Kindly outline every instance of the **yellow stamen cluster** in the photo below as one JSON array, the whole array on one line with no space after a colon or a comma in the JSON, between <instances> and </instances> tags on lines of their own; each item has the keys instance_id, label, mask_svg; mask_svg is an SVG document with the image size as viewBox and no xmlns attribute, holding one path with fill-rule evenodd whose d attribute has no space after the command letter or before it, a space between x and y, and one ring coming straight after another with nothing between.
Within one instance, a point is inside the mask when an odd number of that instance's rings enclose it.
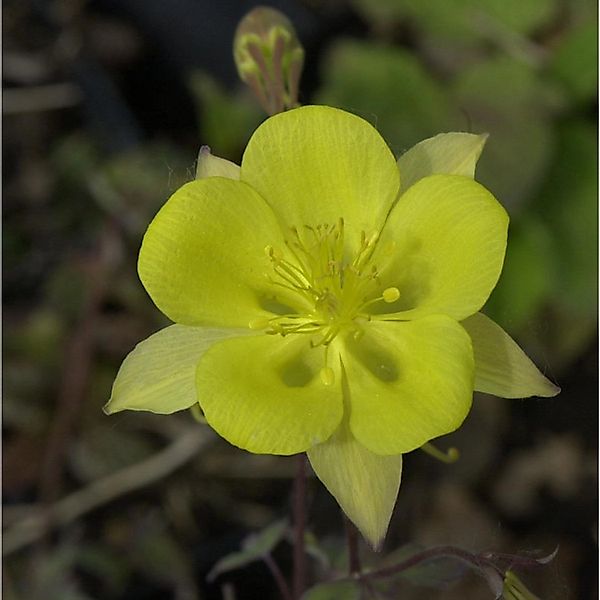
<instances>
[{"instance_id":1,"label":"yellow stamen cluster","mask_svg":"<svg viewBox=\"0 0 600 600\"><path fill-rule=\"evenodd\" d=\"M325 351L324 367L321 371L321 379L325 385L331 385L334 380L333 370L327 366L327 347L343 329L353 329L360 335L360 321L370 320L371 316L364 310L379 302L393 303L401 296L399 290L394 287L383 289L376 266L370 263L378 236L362 232L358 249L353 257L348 257L344 241L344 222L341 218L333 225L306 226L300 231L294 227L283 251L268 245L265 250L273 270L266 275L271 284L283 289L286 303L292 307L293 312L251 322L250 327L254 329L264 329L268 334L284 336L295 333L311 334L311 347L323 346Z\"/></svg>"}]
</instances>

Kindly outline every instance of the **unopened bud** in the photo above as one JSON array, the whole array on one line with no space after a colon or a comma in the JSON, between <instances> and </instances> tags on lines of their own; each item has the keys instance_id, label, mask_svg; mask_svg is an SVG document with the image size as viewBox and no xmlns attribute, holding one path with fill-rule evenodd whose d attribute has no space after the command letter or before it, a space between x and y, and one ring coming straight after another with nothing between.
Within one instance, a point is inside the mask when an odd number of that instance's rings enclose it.
<instances>
[{"instance_id":1,"label":"unopened bud","mask_svg":"<svg viewBox=\"0 0 600 600\"><path fill-rule=\"evenodd\" d=\"M288 18L280 12L272 8L260 6L250 11L240 22L237 28L234 40L234 58L240 78L249 86L267 113L273 115L298 105L298 89L304 58L304 51L297 37L294 27Z\"/></svg>"}]
</instances>

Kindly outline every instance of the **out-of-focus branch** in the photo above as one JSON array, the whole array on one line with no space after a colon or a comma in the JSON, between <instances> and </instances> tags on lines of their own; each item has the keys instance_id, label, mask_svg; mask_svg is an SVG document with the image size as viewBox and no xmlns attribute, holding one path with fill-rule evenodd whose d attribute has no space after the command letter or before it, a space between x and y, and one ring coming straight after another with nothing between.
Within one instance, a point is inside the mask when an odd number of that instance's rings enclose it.
<instances>
[{"instance_id":1,"label":"out-of-focus branch","mask_svg":"<svg viewBox=\"0 0 600 600\"><path fill-rule=\"evenodd\" d=\"M98 318L118 256L119 241L117 232L112 223L108 223L100 237L95 255L86 261L85 267L86 297L81 316L67 342L63 364L61 382L58 394L56 410L49 433L39 486L39 498L42 503L52 503L59 497L61 485L65 451L79 415L82 402L85 397L94 353L94 339Z\"/></svg>"},{"instance_id":2,"label":"out-of-focus branch","mask_svg":"<svg viewBox=\"0 0 600 600\"><path fill-rule=\"evenodd\" d=\"M26 518L10 527L4 532L2 553L6 555L19 550L34 542L52 529L67 525L87 513L119 497L159 481L183 465L197 454L212 439L208 429L194 426L181 433L177 439L166 448L148 459L94 482L88 486L69 495L43 510Z\"/></svg>"},{"instance_id":3,"label":"out-of-focus branch","mask_svg":"<svg viewBox=\"0 0 600 600\"><path fill-rule=\"evenodd\" d=\"M31 86L19 88L8 88L3 91L3 103L2 110L3 114L19 114L52 110L67 108L78 105L83 100L83 95L79 87L72 83L66 83Z\"/></svg>"}]
</instances>

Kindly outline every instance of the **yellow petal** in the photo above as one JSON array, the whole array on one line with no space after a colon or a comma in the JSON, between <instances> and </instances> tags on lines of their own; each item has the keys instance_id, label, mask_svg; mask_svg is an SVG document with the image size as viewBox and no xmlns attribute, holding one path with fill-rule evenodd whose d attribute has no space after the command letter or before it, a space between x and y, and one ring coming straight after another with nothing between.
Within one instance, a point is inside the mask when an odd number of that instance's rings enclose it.
<instances>
[{"instance_id":1,"label":"yellow petal","mask_svg":"<svg viewBox=\"0 0 600 600\"><path fill-rule=\"evenodd\" d=\"M459 324L446 316L434 315L413 321L401 322L388 322L374 321L364 325L364 334L359 337L348 335L340 345L344 367L347 374L350 400L350 429L359 442L376 454L391 455L412 451L432 439L455 430L461 425L471 406L473 387L473 358L470 338Z\"/></svg>"},{"instance_id":2,"label":"yellow petal","mask_svg":"<svg viewBox=\"0 0 600 600\"><path fill-rule=\"evenodd\" d=\"M192 326L202 325L232 327L247 327L250 321L271 314L262 308L262 299L272 294L265 274L272 272L272 267L264 249L269 243L283 248L284 243L278 224L271 210L261 197L245 183L219 177L209 177L186 184L178 190L161 209L150 225L144 237L138 263L139 275L146 289L159 309L173 321Z\"/></svg>"},{"instance_id":3,"label":"yellow petal","mask_svg":"<svg viewBox=\"0 0 600 600\"><path fill-rule=\"evenodd\" d=\"M263 123L252 136L243 157L241 171L241 180L247 182L265 198L285 226L303 227L337 223L341 217L345 220L347 245L355 247L359 244L361 229L370 235L381 227L399 189L399 177L395 159L382 137L368 122L352 114L326 106L307 106L276 115Z\"/></svg>"},{"instance_id":4,"label":"yellow petal","mask_svg":"<svg viewBox=\"0 0 600 600\"><path fill-rule=\"evenodd\" d=\"M196 386L199 402L208 423L229 442L250 452L287 455L305 451L310 447L326 440L337 427L342 417L342 393L339 375L334 374L335 384L326 386L321 377L323 353L310 347L309 341L305 335L292 335L286 338L261 334L256 336L227 340L212 347L203 356L198 365L196 376Z\"/></svg>"},{"instance_id":5,"label":"yellow petal","mask_svg":"<svg viewBox=\"0 0 600 600\"><path fill-rule=\"evenodd\" d=\"M503 263L507 239L508 216L505 210L485 188L469 178L456 175L434 175L422 179L403 194L390 214L371 262L377 266L383 288L395 287L401 292L398 300L385 306L380 305L375 309L387 313L397 313L398 319L414 319L431 314L446 314L460 321L478 311L486 301L497 282Z\"/></svg>"}]
</instances>

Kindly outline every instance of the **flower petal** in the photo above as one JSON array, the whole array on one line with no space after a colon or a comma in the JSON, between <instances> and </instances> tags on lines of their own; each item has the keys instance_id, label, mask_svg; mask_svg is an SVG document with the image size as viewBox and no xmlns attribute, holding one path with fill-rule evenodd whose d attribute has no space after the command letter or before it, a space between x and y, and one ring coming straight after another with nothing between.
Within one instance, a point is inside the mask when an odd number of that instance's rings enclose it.
<instances>
[{"instance_id":1,"label":"flower petal","mask_svg":"<svg viewBox=\"0 0 600 600\"><path fill-rule=\"evenodd\" d=\"M285 226L298 226L337 223L341 217L345 220L348 244L358 246L361 229L369 235L380 228L397 194L399 187L399 176L395 159L382 137L368 122L352 114L326 106L306 106L273 116L258 128L250 140L242 160L241 179L254 187L270 204Z\"/></svg>"},{"instance_id":2,"label":"flower petal","mask_svg":"<svg viewBox=\"0 0 600 600\"><path fill-rule=\"evenodd\" d=\"M420 180L402 195L387 221L372 260L379 268L380 277L384 287L396 286L400 292L400 299L382 309L387 313L396 313L399 319L413 319L432 314L446 314L460 321L476 312L482 307L497 282L503 264L507 238L508 216L505 210L485 188L467 177L454 175L434 175Z\"/></svg>"},{"instance_id":3,"label":"flower petal","mask_svg":"<svg viewBox=\"0 0 600 600\"><path fill-rule=\"evenodd\" d=\"M428 441L458 428L468 413L472 401L474 365L470 337L460 325L446 316L434 315L418 320L398 323L376 321L366 324L363 337L347 336L341 349L343 363L347 374L350 393L350 429L359 442L376 454L389 455L410 452Z\"/></svg>"},{"instance_id":4,"label":"flower petal","mask_svg":"<svg viewBox=\"0 0 600 600\"><path fill-rule=\"evenodd\" d=\"M326 440L339 424L342 416L342 394L338 372L337 385L326 386L320 378L323 354L310 346L307 338L302 335L285 337L262 335L227 340L214 346L204 354L197 368L196 383L199 401L208 422L219 434L231 443L251 452L287 455L305 451L310 447Z\"/></svg>"},{"instance_id":5,"label":"flower petal","mask_svg":"<svg viewBox=\"0 0 600 600\"><path fill-rule=\"evenodd\" d=\"M475 390L506 398L523 398L532 396L551 397L559 393L560 389L545 377L510 336L498 325L482 313L477 313L461 322L471 338L475 360Z\"/></svg>"},{"instance_id":6,"label":"flower petal","mask_svg":"<svg viewBox=\"0 0 600 600\"><path fill-rule=\"evenodd\" d=\"M188 408L197 402L195 382L196 367L202 354L215 343L244 333L233 329L215 329L195 328L178 325L173 325L159 331L140 343L135 348L125 359L113 384L111 398L103 409L108 415L123 410L144 410L156 413L167 414Z\"/></svg>"},{"instance_id":7,"label":"flower petal","mask_svg":"<svg viewBox=\"0 0 600 600\"><path fill-rule=\"evenodd\" d=\"M244 183L219 177L210 177L186 184L175 193L160 210L150 225L144 237L139 258L138 269L141 280L158 308L172 320L181 324L244 327L253 319L271 314L261 308L261 298L269 293L269 285L264 275L272 270L264 249L267 244L283 246L284 242L276 220L271 210L258 194Z\"/></svg>"},{"instance_id":8,"label":"flower petal","mask_svg":"<svg viewBox=\"0 0 600 600\"><path fill-rule=\"evenodd\" d=\"M451 132L449 133L442 133L422 141L411 148L398 159L398 166L401 176L402 192L424 177L435 174L453 174L474 177L476 164L480 156L489 134L478 135L460 132Z\"/></svg>"},{"instance_id":9,"label":"flower petal","mask_svg":"<svg viewBox=\"0 0 600 600\"><path fill-rule=\"evenodd\" d=\"M196 179L202 179L208 177L219 176L236 180L240 180L240 167L236 164L226 159L216 156L212 154L209 146L202 146L198 154L196 174Z\"/></svg>"},{"instance_id":10,"label":"flower petal","mask_svg":"<svg viewBox=\"0 0 600 600\"><path fill-rule=\"evenodd\" d=\"M346 418L328 441L308 449L308 457L317 476L336 500L344 512L374 548L378 548L385 536L396 500L400 484L402 465L402 455L380 456L370 451L358 442L351 433Z\"/></svg>"}]
</instances>

